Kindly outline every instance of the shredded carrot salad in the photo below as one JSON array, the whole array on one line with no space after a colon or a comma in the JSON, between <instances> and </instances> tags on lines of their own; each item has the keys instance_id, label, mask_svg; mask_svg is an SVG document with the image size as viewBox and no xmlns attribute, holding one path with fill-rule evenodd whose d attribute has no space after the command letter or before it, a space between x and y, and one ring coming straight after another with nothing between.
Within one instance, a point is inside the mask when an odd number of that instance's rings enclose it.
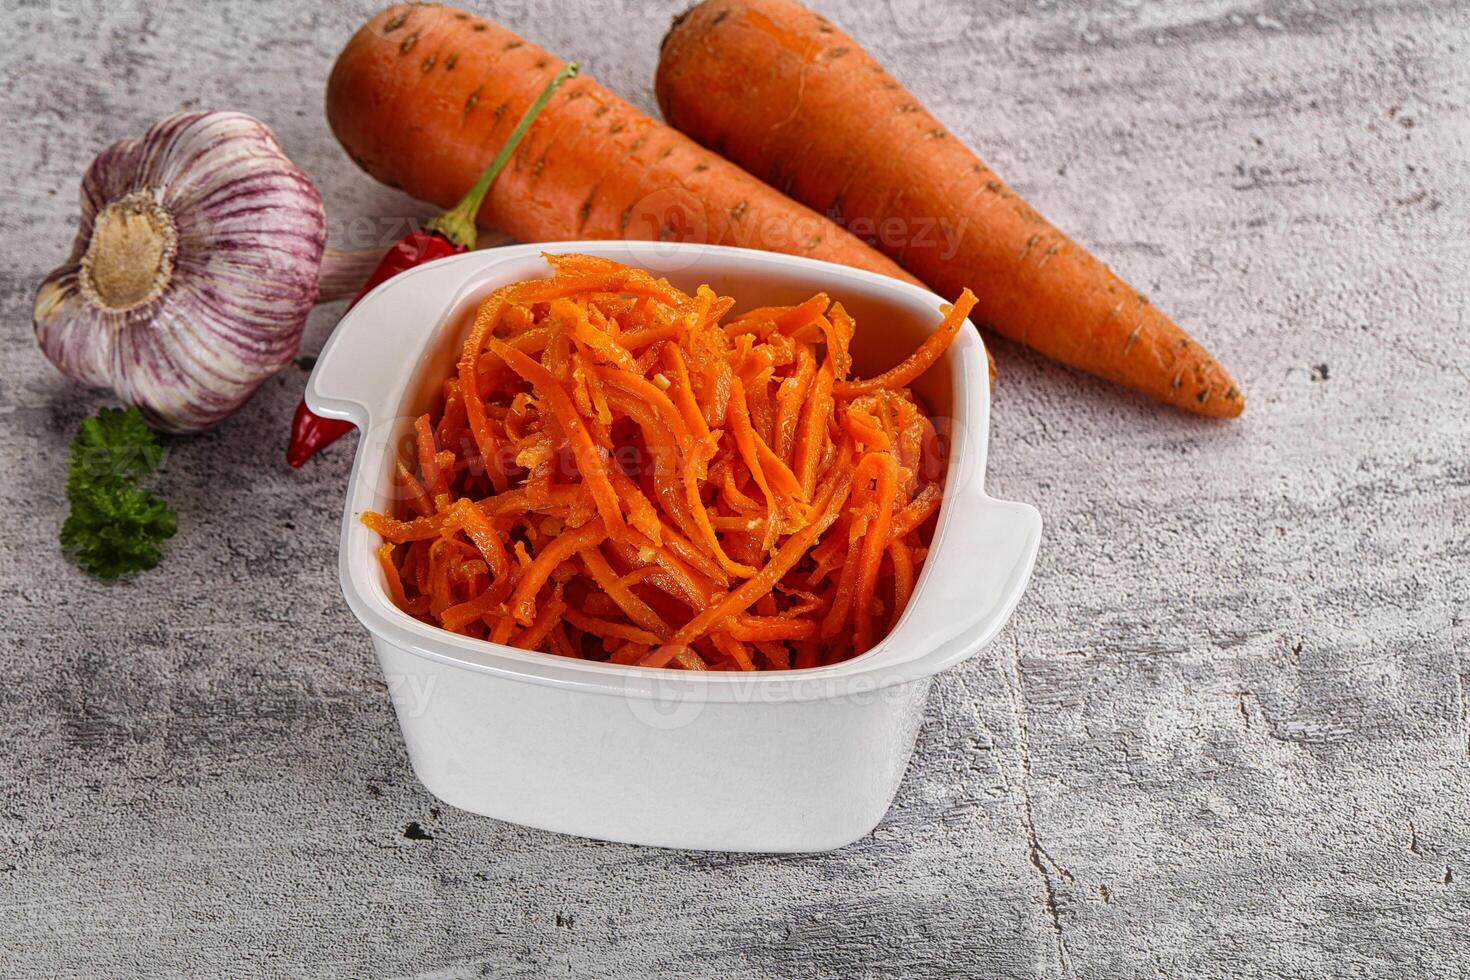
<instances>
[{"instance_id":1,"label":"shredded carrot salad","mask_svg":"<svg viewBox=\"0 0 1470 980\"><path fill-rule=\"evenodd\" d=\"M502 288L482 302L454 374L444 380L438 410L416 419L412 449L395 469L400 514L364 513L361 520L386 540L377 556L394 603L423 621L466 635L561 656L633 665L701 670L793 669L837 663L868 650L892 628L912 593L941 496L942 448L931 421L906 387L944 354L976 301L970 291L942 310L943 323L905 362L873 379L851 380L849 346L857 326L841 305L821 293L796 306L760 308L732 317L733 300L702 286L691 296L640 270L588 255L547 256L555 275Z\"/></svg>"}]
</instances>

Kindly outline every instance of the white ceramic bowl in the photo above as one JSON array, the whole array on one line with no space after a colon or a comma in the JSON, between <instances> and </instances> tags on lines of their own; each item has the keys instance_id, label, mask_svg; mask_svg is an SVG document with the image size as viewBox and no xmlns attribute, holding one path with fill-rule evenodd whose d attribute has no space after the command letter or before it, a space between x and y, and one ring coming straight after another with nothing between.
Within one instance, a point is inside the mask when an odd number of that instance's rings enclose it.
<instances>
[{"instance_id":1,"label":"white ceramic bowl","mask_svg":"<svg viewBox=\"0 0 1470 980\"><path fill-rule=\"evenodd\" d=\"M836 848L866 834L885 815L914 747L932 675L984 649L1001 629L1023 592L1038 548L1041 524L1035 508L989 498L984 491L989 390L983 343L973 330L962 331L944 360L915 385L949 435L951 450L937 531L908 608L892 633L868 653L840 664L808 670L747 674L658 670L571 660L467 638L421 623L393 606L373 555L381 540L357 520L360 512L392 508L391 461L453 362L479 299L502 284L550 274L541 250L588 252L645 268L690 291L701 282L750 306L798 302L820 290L843 302L856 319L855 370L864 377L897 363L940 321L938 296L906 283L828 263L750 250L687 244L603 241L503 247L434 262L385 282L348 313L322 352L308 385L306 403L319 415L352 421L361 431L343 519L339 565L347 605L371 633L416 773L426 788L445 802L476 813L559 832L649 845L747 851L803 851Z\"/></svg>"}]
</instances>

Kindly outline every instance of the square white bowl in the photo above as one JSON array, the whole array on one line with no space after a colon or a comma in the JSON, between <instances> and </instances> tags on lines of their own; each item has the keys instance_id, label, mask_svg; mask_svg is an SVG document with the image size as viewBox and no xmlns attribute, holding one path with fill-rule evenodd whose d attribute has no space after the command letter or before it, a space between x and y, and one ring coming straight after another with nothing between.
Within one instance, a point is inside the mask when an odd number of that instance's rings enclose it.
<instances>
[{"instance_id":1,"label":"square white bowl","mask_svg":"<svg viewBox=\"0 0 1470 980\"><path fill-rule=\"evenodd\" d=\"M320 356L307 387L306 402L318 415L352 421L361 432L342 523L339 572L347 604L372 635L416 774L433 795L462 809L536 827L601 839L663 846L746 851L806 851L836 848L869 832L887 811L912 752L932 675L984 649L1002 628L1026 587L1039 544L1041 521L1034 507L992 499L984 492L989 394L987 363L978 332L963 329L942 361L914 385L950 443L944 494L935 535L908 607L891 633L866 654L833 666L755 674L642 668L567 659L460 636L418 621L394 606L374 556L381 539L358 520L361 512L393 508L392 462L415 417L427 409L455 358L481 297L504 284L549 275L542 251L591 253L649 270L690 291L703 282L745 307L800 302L819 290L844 304L859 325L853 348L856 372L865 377L895 364L940 323L940 296L897 280L833 264L755 250L679 243L591 241L502 247L437 261L396 276L369 294L343 319Z\"/></svg>"}]
</instances>

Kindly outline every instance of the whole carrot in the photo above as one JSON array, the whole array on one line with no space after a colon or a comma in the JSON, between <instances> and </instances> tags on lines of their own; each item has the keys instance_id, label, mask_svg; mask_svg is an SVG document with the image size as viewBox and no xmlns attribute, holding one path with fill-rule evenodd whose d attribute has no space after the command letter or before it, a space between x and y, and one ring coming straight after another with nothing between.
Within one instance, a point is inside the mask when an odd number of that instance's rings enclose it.
<instances>
[{"instance_id":1,"label":"whole carrot","mask_svg":"<svg viewBox=\"0 0 1470 980\"><path fill-rule=\"evenodd\" d=\"M655 88L662 111L671 124L802 202L876 238L877 246L946 297L971 287L978 296L977 321L1048 356L1192 412L1215 416L1239 416L1245 399L1226 371L1202 346L1101 262L1043 218L940 123L849 35L793 0L706 0L676 19L663 44Z\"/></svg>"},{"instance_id":2,"label":"whole carrot","mask_svg":"<svg viewBox=\"0 0 1470 980\"><path fill-rule=\"evenodd\" d=\"M491 187L477 218L523 242L587 239L672 239L744 246L828 260L916 282L915 277L821 215L794 202L678 132L647 116L586 75L568 82L544 109L510 162ZM459 199L505 142L519 117L565 62L492 22L449 7L402 3L378 13L358 31L338 57L328 81L327 114L333 132L350 155L373 176L416 197L447 207Z\"/></svg>"}]
</instances>

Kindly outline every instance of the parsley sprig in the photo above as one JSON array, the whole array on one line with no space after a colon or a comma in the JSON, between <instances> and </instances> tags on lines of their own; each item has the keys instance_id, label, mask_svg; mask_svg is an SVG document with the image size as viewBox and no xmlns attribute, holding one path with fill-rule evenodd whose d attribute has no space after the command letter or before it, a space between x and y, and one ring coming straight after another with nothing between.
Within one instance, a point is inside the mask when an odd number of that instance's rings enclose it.
<instances>
[{"instance_id":1,"label":"parsley sprig","mask_svg":"<svg viewBox=\"0 0 1470 980\"><path fill-rule=\"evenodd\" d=\"M109 580L154 567L160 558L158 545L176 532L177 516L160 496L141 487L138 481L159 467L163 450L136 407L124 410L104 408L94 417L84 420L71 444L71 461L66 490L71 509L59 535L63 548L86 572Z\"/></svg>"}]
</instances>

